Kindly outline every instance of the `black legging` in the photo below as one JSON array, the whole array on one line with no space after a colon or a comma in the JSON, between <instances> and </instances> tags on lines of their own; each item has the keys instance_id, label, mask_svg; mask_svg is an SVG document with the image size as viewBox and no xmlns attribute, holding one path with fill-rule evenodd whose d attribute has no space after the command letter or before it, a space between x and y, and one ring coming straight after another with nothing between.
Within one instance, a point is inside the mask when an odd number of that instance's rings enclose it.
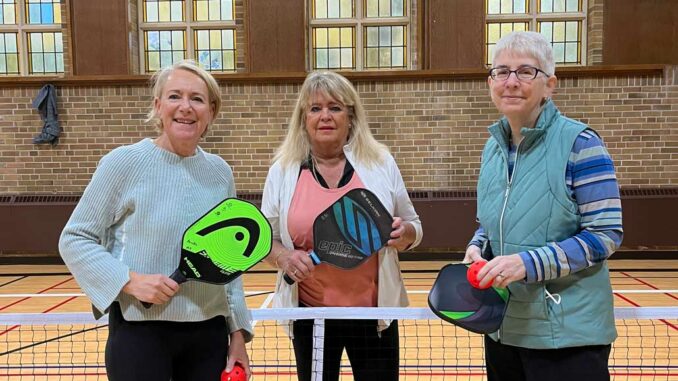
<instances>
[{"instance_id":1,"label":"black legging","mask_svg":"<svg viewBox=\"0 0 678 381\"><path fill-rule=\"evenodd\" d=\"M355 381L390 381L397 380L399 375L399 338L397 321L393 321L385 331L377 332L377 320L325 320L325 332L322 381L334 381L339 379L340 365L343 350L345 349L350 362ZM299 381L308 381L312 380L313 332L313 320L298 320L293 323L294 336L293 343L296 357L298 377Z\"/></svg>"},{"instance_id":2,"label":"black legging","mask_svg":"<svg viewBox=\"0 0 678 381\"><path fill-rule=\"evenodd\" d=\"M220 316L201 322L184 322L150 321L131 322L124 320L118 303L113 303L109 313L109 335L106 347L105 358L107 374L110 381L167 381L182 381L219 380L221 372L225 367L229 341L228 329L224 317Z\"/></svg>"},{"instance_id":3,"label":"black legging","mask_svg":"<svg viewBox=\"0 0 678 381\"><path fill-rule=\"evenodd\" d=\"M608 360L612 345L599 345L561 348L557 349L531 349L512 346L496 342L485 335L485 353L488 377L488 381L511 381L515 380L530 381L547 380L552 381L610 381L610 376L608 366Z\"/></svg>"}]
</instances>

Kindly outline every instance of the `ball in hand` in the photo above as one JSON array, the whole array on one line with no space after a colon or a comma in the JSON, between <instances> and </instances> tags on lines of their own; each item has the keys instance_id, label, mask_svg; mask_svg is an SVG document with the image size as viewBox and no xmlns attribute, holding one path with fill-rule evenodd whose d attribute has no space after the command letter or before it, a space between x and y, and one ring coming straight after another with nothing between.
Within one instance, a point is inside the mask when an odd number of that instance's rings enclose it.
<instances>
[{"instance_id":1,"label":"ball in hand","mask_svg":"<svg viewBox=\"0 0 678 381\"><path fill-rule=\"evenodd\" d=\"M247 381L246 374L244 369L241 365L236 363L233 368L230 372L223 371L221 375L221 381Z\"/></svg>"},{"instance_id":2,"label":"ball in hand","mask_svg":"<svg viewBox=\"0 0 678 381\"><path fill-rule=\"evenodd\" d=\"M478 274L483 267L487 264L487 261L481 260L483 261L477 261L473 263L468 267L467 274L467 279L471 285L475 288L481 289L486 289L491 287L493 282L489 282L481 287L480 283L480 279L478 279Z\"/></svg>"}]
</instances>

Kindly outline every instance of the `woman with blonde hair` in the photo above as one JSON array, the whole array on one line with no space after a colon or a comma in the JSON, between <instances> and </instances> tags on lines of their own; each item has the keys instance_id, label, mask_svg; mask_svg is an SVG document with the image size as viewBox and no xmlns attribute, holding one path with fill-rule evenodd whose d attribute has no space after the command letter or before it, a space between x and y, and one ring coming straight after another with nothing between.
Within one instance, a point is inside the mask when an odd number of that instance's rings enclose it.
<instances>
[{"instance_id":1,"label":"woman with blonde hair","mask_svg":"<svg viewBox=\"0 0 678 381\"><path fill-rule=\"evenodd\" d=\"M106 371L110 381L161 381L218 380L223 369L230 370L237 361L251 374L245 344L252 336L251 317L245 303L242 282L239 278L227 285L214 285L198 282L188 282L180 286L168 276L177 268L181 251L180 241L184 230L221 200L235 196L235 186L231 167L218 156L204 151L197 145L217 115L221 104L219 86L211 75L191 61L181 61L158 72L153 78L153 99L149 116L159 132L159 136L115 149L103 157L62 233L59 245L61 255L80 286L91 301L97 314L109 312L109 333L106 349ZM149 310L142 307L141 301L154 304Z\"/></svg>"},{"instance_id":2,"label":"woman with blonde hair","mask_svg":"<svg viewBox=\"0 0 678 381\"><path fill-rule=\"evenodd\" d=\"M262 210L271 223L274 233L273 249L267 260L279 270L274 301L275 307L387 307L406 306L408 302L398 263L398 252L417 246L422 238L421 222L412 205L397 165L385 146L375 140L371 133L360 99L352 84L345 77L333 72L313 72L308 75L302 87L288 127L287 136L276 153L265 183ZM319 214L346 193L354 188L366 188L374 193L393 217L391 237L386 246L355 269L343 270L326 264L314 265L308 254L313 248L313 222ZM346 350L356 380L397 380L399 371L398 322L369 320L327 320L325 327L325 338L323 350L323 380L338 380L342 351ZM293 323L291 329L299 379L303 381L310 380L312 371L313 333L312 320L298 320ZM286 274L296 282L289 286L282 278Z\"/></svg>"}]
</instances>

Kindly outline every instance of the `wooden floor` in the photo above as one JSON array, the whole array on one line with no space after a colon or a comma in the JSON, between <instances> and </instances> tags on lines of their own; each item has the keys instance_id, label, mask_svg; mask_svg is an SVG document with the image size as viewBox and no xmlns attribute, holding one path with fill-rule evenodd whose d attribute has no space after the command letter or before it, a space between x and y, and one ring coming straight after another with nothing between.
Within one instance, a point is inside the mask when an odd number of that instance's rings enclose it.
<instances>
[{"instance_id":1,"label":"wooden floor","mask_svg":"<svg viewBox=\"0 0 678 381\"><path fill-rule=\"evenodd\" d=\"M425 326L415 325L416 321L401 321L401 380L485 380L482 364L482 345L480 337L441 322L430 323ZM25 341L19 344L3 337L18 336L19 328L0 325L0 380L106 380L105 371L101 366L101 354L106 333L101 334L86 327L78 331L81 336L90 335L97 346L92 348L77 348L88 345L70 338L62 340L60 331L20 333L33 336L27 340L43 343L55 338L49 345L67 340L74 352L83 352L84 359L71 358L66 361L46 358L62 354L44 354L35 346L24 349ZM45 314L83 312L90 312L90 305L65 267L56 265L30 266L17 266L0 267L0 314L15 313L36 313ZM664 320L652 324L641 322L618 322L620 337L615 345L624 350L615 348L611 357L611 370L614 380L678 380L678 320ZM678 307L678 260L611 260L610 265L616 307ZM257 338L250 348L255 374L254 380L295 380L289 341L278 325L272 322L258 322L256 329ZM401 264L412 307L427 307L427 293L439 269L446 262L418 261L403 261ZM273 270L265 264L260 264L243 277L250 309L269 308L275 281ZM57 366L22 366L32 361L46 365L56 360ZM91 358L95 365L89 367L75 366ZM270 360L273 347L277 361ZM341 379L351 380L350 374ZM69 327L76 331L80 327Z\"/></svg>"}]
</instances>

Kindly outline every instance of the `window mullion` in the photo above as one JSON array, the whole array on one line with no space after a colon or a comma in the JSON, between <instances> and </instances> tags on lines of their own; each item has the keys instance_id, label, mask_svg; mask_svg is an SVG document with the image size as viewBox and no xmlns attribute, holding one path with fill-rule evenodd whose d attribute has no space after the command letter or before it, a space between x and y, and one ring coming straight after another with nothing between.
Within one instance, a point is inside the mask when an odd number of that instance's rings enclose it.
<instances>
[{"instance_id":1,"label":"window mullion","mask_svg":"<svg viewBox=\"0 0 678 381\"><path fill-rule=\"evenodd\" d=\"M195 49L194 32L194 26L195 24L193 6L193 0L185 0L185 16L184 21L186 24L184 35L184 44L186 51L185 58L194 60L198 62L197 54Z\"/></svg>"},{"instance_id":2,"label":"window mullion","mask_svg":"<svg viewBox=\"0 0 678 381\"><path fill-rule=\"evenodd\" d=\"M360 71L364 70L364 52L366 47L364 35L363 31L364 27L364 19L365 9L364 5L366 0L355 0L355 18L356 22L355 41L355 69Z\"/></svg>"},{"instance_id":3,"label":"window mullion","mask_svg":"<svg viewBox=\"0 0 678 381\"><path fill-rule=\"evenodd\" d=\"M536 16L532 14L520 14L516 15L504 14L502 15L487 15L486 21L489 22L531 22Z\"/></svg>"},{"instance_id":4,"label":"window mullion","mask_svg":"<svg viewBox=\"0 0 678 381\"><path fill-rule=\"evenodd\" d=\"M540 14L535 17L536 21L581 21L586 19L582 17L575 14Z\"/></svg>"},{"instance_id":5,"label":"window mullion","mask_svg":"<svg viewBox=\"0 0 678 381\"><path fill-rule=\"evenodd\" d=\"M409 17L381 17L379 18L361 18L360 20L365 26L382 24L393 25L405 25L409 23Z\"/></svg>"},{"instance_id":6,"label":"window mullion","mask_svg":"<svg viewBox=\"0 0 678 381\"><path fill-rule=\"evenodd\" d=\"M17 24L17 45L19 65L19 71L20 75L26 76L29 72L28 63L28 57L29 53L28 50L27 37L23 28L25 24L25 0L16 1L18 5Z\"/></svg>"},{"instance_id":7,"label":"window mullion","mask_svg":"<svg viewBox=\"0 0 678 381\"><path fill-rule=\"evenodd\" d=\"M186 29L184 34L185 38L184 44L186 49L185 58L195 60L197 63L198 59L197 54L195 47L195 43L194 39L195 33L194 29L190 23Z\"/></svg>"},{"instance_id":8,"label":"window mullion","mask_svg":"<svg viewBox=\"0 0 678 381\"><path fill-rule=\"evenodd\" d=\"M355 24L355 31L354 35L355 41L354 40L355 58L355 69L360 71L364 70L364 55L365 43L364 39L363 34L364 27L362 23L363 19L358 19Z\"/></svg>"}]
</instances>

